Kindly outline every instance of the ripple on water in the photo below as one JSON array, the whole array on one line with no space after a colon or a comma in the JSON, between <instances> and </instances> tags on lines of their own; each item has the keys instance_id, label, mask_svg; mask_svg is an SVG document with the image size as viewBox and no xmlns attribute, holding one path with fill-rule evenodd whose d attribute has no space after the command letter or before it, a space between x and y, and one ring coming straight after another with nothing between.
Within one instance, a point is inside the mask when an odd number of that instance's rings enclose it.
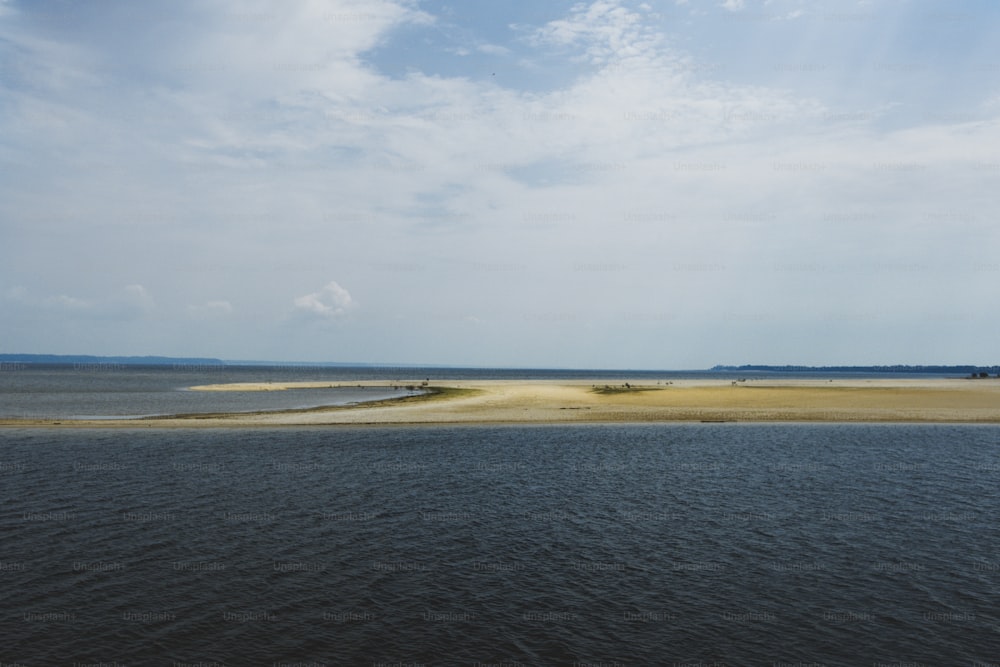
<instances>
[{"instance_id":1,"label":"ripple on water","mask_svg":"<svg viewBox=\"0 0 1000 667\"><path fill-rule=\"evenodd\" d=\"M546 427L218 431L4 431L3 535L0 634L9 639L0 658L44 663L106 659L139 664L161 658L263 665L280 661L564 664L594 662L632 664L724 660L733 665L796 661L834 664L902 660L936 663L996 660L1000 575L996 460L1000 434L998 427L878 425L594 425Z\"/></svg>"}]
</instances>

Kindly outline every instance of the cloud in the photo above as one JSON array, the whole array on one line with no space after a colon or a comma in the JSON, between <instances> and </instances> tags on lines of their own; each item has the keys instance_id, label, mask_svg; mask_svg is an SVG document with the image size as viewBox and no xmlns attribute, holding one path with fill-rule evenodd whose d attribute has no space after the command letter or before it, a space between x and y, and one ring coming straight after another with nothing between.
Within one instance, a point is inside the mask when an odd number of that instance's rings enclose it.
<instances>
[{"instance_id":1,"label":"cloud","mask_svg":"<svg viewBox=\"0 0 1000 667\"><path fill-rule=\"evenodd\" d=\"M48 297L39 303L43 307L58 309L64 309L68 311L76 311L78 312L89 311L94 308L94 304L89 301L65 295L60 295L52 297Z\"/></svg>"},{"instance_id":2,"label":"cloud","mask_svg":"<svg viewBox=\"0 0 1000 667\"><path fill-rule=\"evenodd\" d=\"M319 291L295 298L293 304L297 313L328 319L341 317L357 305L347 290L333 280Z\"/></svg>"},{"instance_id":3,"label":"cloud","mask_svg":"<svg viewBox=\"0 0 1000 667\"><path fill-rule=\"evenodd\" d=\"M643 14L629 10L617 0L597 0L589 5L577 5L569 17L549 22L534 32L533 39L537 44L568 48L577 45L583 45L584 51L581 57L595 65L605 65L612 62L648 55L655 50L661 41L656 33L644 25Z\"/></svg>"},{"instance_id":4,"label":"cloud","mask_svg":"<svg viewBox=\"0 0 1000 667\"><path fill-rule=\"evenodd\" d=\"M189 314L195 317L202 318L215 318L228 316L233 313L234 309L231 303L225 300L214 300L198 305L189 305L188 310Z\"/></svg>"},{"instance_id":5,"label":"cloud","mask_svg":"<svg viewBox=\"0 0 1000 667\"><path fill-rule=\"evenodd\" d=\"M33 312L56 314L68 319L81 318L86 319L127 320L139 318L153 311L156 306L152 297L142 285L131 284L114 293L91 298L83 298L66 294L48 295L34 295L24 288L19 286L5 290L5 296L9 303Z\"/></svg>"},{"instance_id":6,"label":"cloud","mask_svg":"<svg viewBox=\"0 0 1000 667\"><path fill-rule=\"evenodd\" d=\"M153 299L146 288L138 284L127 285L123 290L124 294L119 301L127 307L139 311L147 311L152 310L155 306Z\"/></svg>"},{"instance_id":7,"label":"cloud","mask_svg":"<svg viewBox=\"0 0 1000 667\"><path fill-rule=\"evenodd\" d=\"M726 9L732 12L741 11L745 6L745 0L724 0L721 6Z\"/></svg>"}]
</instances>

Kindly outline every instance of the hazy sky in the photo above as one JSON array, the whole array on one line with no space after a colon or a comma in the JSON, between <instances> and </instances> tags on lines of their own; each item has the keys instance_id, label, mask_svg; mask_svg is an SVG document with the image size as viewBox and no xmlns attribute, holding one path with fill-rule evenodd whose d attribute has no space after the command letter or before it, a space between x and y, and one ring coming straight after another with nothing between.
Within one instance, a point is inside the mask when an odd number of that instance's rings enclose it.
<instances>
[{"instance_id":1,"label":"hazy sky","mask_svg":"<svg viewBox=\"0 0 1000 667\"><path fill-rule=\"evenodd\" d=\"M827 364L996 363L1000 307L1000 4L992 0L760 0L566 1L250 0L52 1L0 0L0 352L185 355L245 359L604 368L700 368L718 363Z\"/></svg>"}]
</instances>

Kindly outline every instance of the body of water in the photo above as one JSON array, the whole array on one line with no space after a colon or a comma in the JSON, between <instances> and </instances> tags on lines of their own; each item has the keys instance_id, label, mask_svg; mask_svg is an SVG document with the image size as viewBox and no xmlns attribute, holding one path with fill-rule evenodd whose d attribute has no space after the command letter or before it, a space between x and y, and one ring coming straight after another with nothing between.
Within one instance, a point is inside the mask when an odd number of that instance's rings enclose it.
<instances>
[{"instance_id":1,"label":"body of water","mask_svg":"<svg viewBox=\"0 0 1000 667\"><path fill-rule=\"evenodd\" d=\"M1000 663L1000 430L997 426L813 424L618 424L577 426L163 430L84 430L8 429L0 431L0 663L154 665L771 665L982 665Z\"/></svg>"},{"instance_id":2,"label":"body of water","mask_svg":"<svg viewBox=\"0 0 1000 667\"><path fill-rule=\"evenodd\" d=\"M0 418L41 419L95 419L202 413L276 411L338 405L400 397L420 393L404 388L363 387L349 384L366 378L395 382L399 377L387 372L377 375L304 367L300 368L199 366L182 365L146 367L115 364L87 364L60 366L9 365L9 370L0 373ZM188 386L248 382L283 382L287 381L330 382L330 388L293 389L278 391L189 391Z\"/></svg>"}]
</instances>

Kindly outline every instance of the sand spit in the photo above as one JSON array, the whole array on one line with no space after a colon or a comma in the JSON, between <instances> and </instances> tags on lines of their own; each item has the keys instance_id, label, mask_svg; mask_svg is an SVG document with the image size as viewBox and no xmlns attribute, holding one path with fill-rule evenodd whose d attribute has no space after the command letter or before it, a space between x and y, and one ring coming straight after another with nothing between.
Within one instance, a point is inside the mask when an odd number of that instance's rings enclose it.
<instances>
[{"instance_id":1,"label":"sand spit","mask_svg":"<svg viewBox=\"0 0 1000 667\"><path fill-rule=\"evenodd\" d=\"M174 428L351 425L524 424L644 422L886 422L1000 423L1000 380L931 379L791 380L754 380L743 382L712 380L678 380L658 383L647 380L575 380L433 381L426 395L346 406L248 414L185 415L166 418L114 420L2 420L0 425L26 427ZM191 387L199 391L274 391L297 388L421 386L421 381L383 382L372 381L347 383L315 382L248 383Z\"/></svg>"}]
</instances>

